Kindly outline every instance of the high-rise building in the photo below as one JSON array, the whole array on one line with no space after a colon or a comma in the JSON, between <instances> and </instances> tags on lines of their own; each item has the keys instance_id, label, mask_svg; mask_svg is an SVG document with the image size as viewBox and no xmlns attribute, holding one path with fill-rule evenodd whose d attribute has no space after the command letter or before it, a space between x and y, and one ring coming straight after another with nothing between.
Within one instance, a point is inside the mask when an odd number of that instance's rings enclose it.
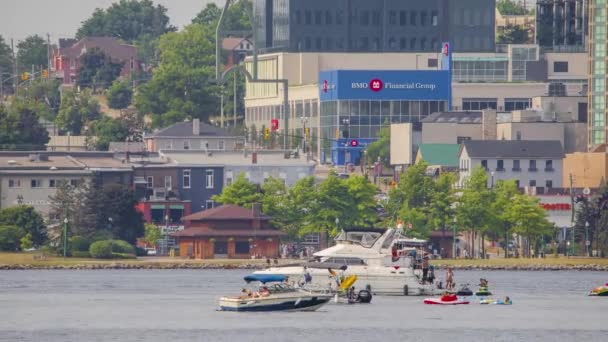
<instances>
[{"instance_id":1,"label":"high-rise building","mask_svg":"<svg viewBox=\"0 0 608 342\"><path fill-rule=\"evenodd\" d=\"M578 50L583 51L585 44L585 40L588 32L587 28L589 0L536 0L536 40L537 44L545 48L549 47L558 50Z\"/></svg>"},{"instance_id":2,"label":"high-rise building","mask_svg":"<svg viewBox=\"0 0 608 342\"><path fill-rule=\"evenodd\" d=\"M604 144L608 143L607 136L607 132L608 128L606 124L608 113L606 105L608 96L606 86L608 76L606 70L608 61L606 52L608 40L607 29L607 22L608 0L590 0L589 23L590 34L589 37L589 60L588 103L589 123L588 145L590 149L595 145Z\"/></svg>"},{"instance_id":3,"label":"high-rise building","mask_svg":"<svg viewBox=\"0 0 608 342\"><path fill-rule=\"evenodd\" d=\"M455 52L495 52L495 0L303 0L253 0L255 37L258 48L287 52L406 52L439 51L441 42L451 41Z\"/></svg>"}]
</instances>

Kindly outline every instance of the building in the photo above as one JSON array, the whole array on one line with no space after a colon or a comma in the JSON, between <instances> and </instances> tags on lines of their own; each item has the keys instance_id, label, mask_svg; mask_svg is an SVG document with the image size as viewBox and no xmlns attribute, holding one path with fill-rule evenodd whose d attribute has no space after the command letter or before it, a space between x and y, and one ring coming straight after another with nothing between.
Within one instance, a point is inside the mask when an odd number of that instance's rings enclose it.
<instances>
[{"instance_id":1,"label":"building","mask_svg":"<svg viewBox=\"0 0 608 342\"><path fill-rule=\"evenodd\" d=\"M608 144L607 132L608 128L607 122L608 118L608 111L607 107L608 93L606 86L608 79L608 74L606 70L608 59L606 52L606 45L608 41L608 33L606 32L608 9L608 4L602 0L589 0L589 25L590 31L589 38L589 81L588 106L589 120L588 147L590 151L596 145Z\"/></svg>"},{"instance_id":2,"label":"building","mask_svg":"<svg viewBox=\"0 0 608 342\"><path fill-rule=\"evenodd\" d=\"M199 119L195 119L191 121L180 122L151 134L144 136L144 141L148 152L157 152L161 150L192 150L215 151L229 151L242 150L245 145L245 136L236 136L221 128L209 124L201 123Z\"/></svg>"},{"instance_id":3,"label":"building","mask_svg":"<svg viewBox=\"0 0 608 342\"><path fill-rule=\"evenodd\" d=\"M253 44L250 39L246 38L232 37L222 39L222 49L228 52L228 59L226 65L226 69L234 65L237 65L244 61L246 56L253 51Z\"/></svg>"},{"instance_id":4,"label":"building","mask_svg":"<svg viewBox=\"0 0 608 342\"><path fill-rule=\"evenodd\" d=\"M449 41L454 43L454 51L480 51L493 52L495 48L495 0L443 0L411 1L326 0L253 0L254 28L256 47L288 52L356 52L439 51L441 42Z\"/></svg>"},{"instance_id":5,"label":"building","mask_svg":"<svg viewBox=\"0 0 608 342\"><path fill-rule=\"evenodd\" d=\"M118 62L123 64L120 76L125 77L130 77L135 73L141 70L140 66L141 62L138 58L137 49L134 45L123 44L118 39L111 37L86 37L77 41L73 39L60 39L59 46L53 49L51 59L51 67L54 77L63 80L63 84L74 84L81 61L81 57L88 51L95 49L99 49L114 62Z\"/></svg>"},{"instance_id":6,"label":"building","mask_svg":"<svg viewBox=\"0 0 608 342\"><path fill-rule=\"evenodd\" d=\"M536 23L535 15L531 14L519 15L502 15L497 8L495 13L496 19L496 35L498 38L499 32L510 26L518 26L528 31L528 42L533 42L535 38L535 21Z\"/></svg>"},{"instance_id":7,"label":"building","mask_svg":"<svg viewBox=\"0 0 608 342\"><path fill-rule=\"evenodd\" d=\"M445 171L458 171L459 163L458 154L460 146L457 144L421 144L417 153L415 162L418 163L422 161L428 164L428 166L434 169L439 169Z\"/></svg>"},{"instance_id":8,"label":"building","mask_svg":"<svg viewBox=\"0 0 608 342\"><path fill-rule=\"evenodd\" d=\"M572 179L572 187L577 189L586 188L594 189L599 187L603 184L608 181L608 153L604 152L575 152L577 153L566 154L563 164L564 169L562 181L565 187L569 187Z\"/></svg>"},{"instance_id":9,"label":"building","mask_svg":"<svg viewBox=\"0 0 608 342\"><path fill-rule=\"evenodd\" d=\"M460 144L466 140L482 140L482 111L459 111L445 112L435 112L422 120L422 127L421 144Z\"/></svg>"},{"instance_id":10,"label":"building","mask_svg":"<svg viewBox=\"0 0 608 342\"><path fill-rule=\"evenodd\" d=\"M184 257L202 259L225 258L248 259L254 257L277 258L279 254L279 248L280 238L286 234L273 227L268 216L261 214L259 204L254 204L251 210L232 205L226 205L190 215L183 218L187 226L184 230L172 235L178 240L179 248L179 256Z\"/></svg>"},{"instance_id":11,"label":"building","mask_svg":"<svg viewBox=\"0 0 608 342\"><path fill-rule=\"evenodd\" d=\"M537 43L541 46L558 50L573 50L584 51L586 41L588 34L588 8L590 0L536 0L536 25L537 31L536 36Z\"/></svg>"},{"instance_id":12,"label":"building","mask_svg":"<svg viewBox=\"0 0 608 342\"><path fill-rule=\"evenodd\" d=\"M552 188L562 188L562 163L564 156L562 145L559 141L501 140L467 140L462 144L459 154L460 173L459 186L463 186L474 170L479 167L484 168L490 174L488 178L488 187L492 186L499 180L514 180L519 188L530 187L536 189L536 193L540 194L551 191Z\"/></svg>"}]
</instances>

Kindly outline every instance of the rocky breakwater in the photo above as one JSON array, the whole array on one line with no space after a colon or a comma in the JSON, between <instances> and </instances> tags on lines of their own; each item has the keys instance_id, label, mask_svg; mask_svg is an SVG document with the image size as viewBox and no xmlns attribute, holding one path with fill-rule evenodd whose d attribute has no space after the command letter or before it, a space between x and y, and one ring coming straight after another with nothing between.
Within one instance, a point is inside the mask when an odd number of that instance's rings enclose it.
<instances>
[{"instance_id":1,"label":"rocky breakwater","mask_svg":"<svg viewBox=\"0 0 608 342\"><path fill-rule=\"evenodd\" d=\"M196 263L123 263L117 262L115 263L97 263L75 264L64 265L60 264L51 264L47 265L41 264L0 264L0 270L88 270L143 269L262 269L267 265L246 263L238 264L204 263L206 264Z\"/></svg>"},{"instance_id":2,"label":"rocky breakwater","mask_svg":"<svg viewBox=\"0 0 608 342\"><path fill-rule=\"evenodd\" d=\"M439 269L446 269L450 267L457 270L498 270L521 271L557 271L568 270L591 271L608 271L608 265L591 264L579 265L555 264L532 264L510 265L468 265L466 264L444 265L439 264L434 266Z\"/></svg>"}]
</instances>

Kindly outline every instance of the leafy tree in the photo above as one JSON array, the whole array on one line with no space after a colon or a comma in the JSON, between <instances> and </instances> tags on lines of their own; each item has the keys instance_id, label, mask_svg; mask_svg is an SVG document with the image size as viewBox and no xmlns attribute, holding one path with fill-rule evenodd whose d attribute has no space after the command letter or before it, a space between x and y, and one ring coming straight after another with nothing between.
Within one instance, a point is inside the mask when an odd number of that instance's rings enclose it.
<instances>
[{"instance_id":1,"label":"leafy tree","mask_svg":"<svg viewBox=\"0 0 608 342\"><path fill-rule=\"evenodd\" d=\"M39 113L45 109L43 105L30 101L14 100L8 108L0 104L0 149L23 150L42 150L46 149L45 144L49 141L48 133L44 127L39 123Z\"/></svg>"},{"instance_id":2,"label":"leafy tree","mask_svg":"<svg viewBox=\"0 0 608 342\"><path fill-rule=\"evenodd\" d=\"M388 165L390 162L390 127L386 126L380 129L379 139L372 143L368 145L366 151L366 155L368 162L373 163L379 160L385 165Z\"/></svg>"},{"instance_id":3,"label":"leafy tree","mask_svg":"<svg viewBox=\"0 0 608 342\"><path fill-rule=\"evenodd\" d=\"M101 49L95 48L90 50L89 50L80 58L81 62L77 75L76 84L81 87L89 87L94 90L99 86L106 88L119 76L123 66L123 63L113 62L109 56L106 56L104 52Z\"/></svg>"},{"instance_id":4,"label":"leafy tree","mask_svg":"<svg viewBox=\"0 0 608 342\"><path fill-rule=\"evenodd\" d=\"M38 71L42 68L48 68L48 63L47 54L48 46L44 38L38 35L31 36L28 36L24 41L20 41L17 45L18 52L17 56L19 63L20 72L26 71L27 72L31 72L33 66L36 71Z\"/></svg>"},{"instance_id":5,"label":"leafy tree","mask_svg":"<svg viewBox=\"0 0 608 342\"><path fill-rule=\"evenodd\" d=\"M220 195L215 195L211 198L217 202L223 204L229 204L236 205L241 207L250 208L253 203L260 202L261 198L261 194L257 186L246 179L244 174L240 173L232 184L224 187Z\"/></svg>"},{"instance_id":6,"label":"leafy tree","mask_svg":"<svg viewBox=\"0 0 608 342\"><path fill-rule=\"evenodd\" d=\"M249 32L252 28L250 19L248 13L251 9L251 1L247 0L240 0L234 2L229 8L224 19L223 27L226 32L235 31L242 31ZM192 21L193 24L198 24L215 28L216 26L222 11L215 3L208 3L206 7L198 13L196 17ZM242 34L236 34L239 36L246 36Z\"/></svg>"},{"instance_id":7,"label":"leafy tree","mask_svg":"<svg viewBox=\"0 0 608 342\"><path fill-rule=\"evenodd\" d=\"M476 241L477 233L484 233L487 226L491 219L491 213L490 206L492 202L492 194L487 187L487 175L484 169L480 167L473 170L472 174L466 182L456 210L456 214L458 227L471 231L471 239L469 244L471 257L475 255L475 249L474 242Z\"/></svg>"},{"instance_id":8,"label":"leafy tree","mask_svg":"<svg viewBox=\"0 0 608 342\"><path fill-rule=\"evenodd\" d=\"M378 217L375 209L376 205L376 202L374 198L377 192L377 187L370 182L366 177L358 175L352 175L343 181L348 189L347 192L354 203L355 214L353 225L365 227L373 226Z\"/></svg>"},{"instance_id":9,"label":"leafy tree","mask_svg":"<svg viewBox=\"0 0 608 342\"><path fill-rule=\"evenodd\" d=\"M32 238L30 233L26 233L20 240L20 246L21 250L24 250L32 248L33 246Z\"/></svg>"},{"instance_id":10,"label":"leafy tree","mask_svg":"<svg viewBox=\"0 0 608 342\"><path fill-rule=\"evenodd\" d=\"M12 75L13 65L13 57L12 52L10 46L6 42L3 36L0 34L0 81L4 81L2 85L5 93L12 88L12 84L13 80L8 78Z\"/></svg>"},{"instance_id":11,"label":"leafy tree","mask_svg":"<svg viewBox=\"0 0 608 342\"><path fill-rule=\"evenodd\" d=\"M219 102L218 87L212 84L215 78L215 52L214 31L199 25L189 25L183 31L169 33L161 37L159 44L160 52L160 63L151 80L147 83L139 87L135 100L136 107L141 113L150 113L153 127L160 127L183 121L187 118L198 118L204 121L208 121L210 114L219 112L218 107Z\"/></svg>"},{"instance_id":12,"label":"leafy tree","mask_svg":"<svg viewBox=\"0 0 608 342\"><path fill-rule=\"evenodd\" d=\"M512 220L513 216L513 200L520 194L517 188L515 181L505 181L499 180L494 189L495 196L491 208L493 215L492 227L493 226L497 235L503 237L504 241L504 248L505 258L508 258L508 246L514 223Z\"/></svg>"},{"instance_id":13,"label":"leafy tree","mask_svg":"<svg viewBox=\"0 0 608 342\"><path fill-rule=\"evenodd\" d=\"M108 9L96 9L92 16L83 22L82 26L78 30L76 34L77 38L93 36L109 36L117 38L129 43L139 40L143 36L148 35L154 37L158 37L165 33L175 30L175 27L169 26L169 18L166 13L167 9L160 5L155 6L151 0L122 0L119 2L113 3Z\"/></svg>"},{"instance_id":14,"label":"leafy tree","mask_svg":"<svg viewBox=\"0 0 608 342\"><path fill-rule=\"evenodd\" d=\"M43 80L37 79L30 83L27 88L25 94L26 99L32 103L35 107L39 117L43 118L49 121L54 121L60 106L61 98L60 88L61 84L61 80Z\"/></svg>"},{"instance_id":15,"label":"leafy tree","mask_svg":"<svg viewBox=\"0 0 608 342\"><path fill-rule=\"evenodd\" d=\"M123 119L116 119L106 116L104 116L92 124L93 132L97 138L95 145L98 150L108 150L109 143L113 141L123 141L130 136L130 131Z\"/></svg>"},{"instance_id":16,"label":"leafy tree","mask_svg":"<svg viewBox=\"0 0 608 342\"><path fill-rule=\"evenodd\" d=\"M12 225L18 227L23 230L23 232L29 236L29 239L33 245L37 247L42 245L48 240L46 228L43 218L35 210L32 206L20 205L6 208L0 210L0 225Z\"/></svg>"},{"instance_id":17,"label":"leafy tree","mask_svg":"<svg viewBox=\"0 0 608 342\"><path fill-rule=\"evenodd\" d=\"M528 30L522 26L509 24L506 27L499 29L497 36L497 44L526 44L529 40Z\"/></svg>"},{"instance_id":18,"label":"leafy tree","mask_svg":"<svg viewBox=\"0 0 608 342\"><path fill-rule=\"evenodd\" d=\"M62 130L69 132L74 135L80 135L84 126L88 123L98 119L101 116L98 102L93 97L90 90L85 89L80 92L70 91L66 91L63 96L58 115L55 122Z\"/></svg>"},{"instance_id":19,"label":"leafy tree","mask_svg":"<svg viewBox=\"0 0 608 342\"><path fill-rule=\"evenodd\" d=\"M498 0L496 3L496 7L502 15L522 15L531 14L531 12L524 7L521 3L511 0Z\"/></svg>"},{"instance_id":20,"label":"leafy tree","mask_svg":"<svg viewBox=\"0 0 608 342\"><path fill-rule=\"evenodd\" d=\"M428 220L432 230L441 230L444 238L448 227L452 222L454 211L455 196L453 187L456 182L456 178L454 174L450 173L442 173L433 184L433 190L428 208Z\"/></svg>"},{"instance_id":21,"label":"leafy tree","mask_svg":"<svg viewBox=\"0 0 608 342\"><path fill-rule=\"evenodd\" d=\"M389 195L389 201L386 209L387 217L389 224L393 224L398 220L403 220L412 224L414 232L422 233L427 231L426 213L427 207L431 200L433 191L433 182L432 178L426 175L427 164L423 162L411 166L402 174L399 182L396 187L390 190Z\"/></svg>"},{"instance_id":22,"label":"leafy tree","mask_svg":"<svg viewBox=\"0 0 608 342\"><path fill-rule=\"evenodd\" d=\"M527 245L525 249L525 254L527 257L531 257L531 247L536 245L537 240L542 236L551 232L552 224L548 222L545 211L539 204L538 198L519 194L512 201L512 209L509 213L509 218L513 225L513 232L525 237L527 241Z\"/></svg>"},{"instance_id":23,"label":"leafy tree","mask_svg":"<svg viewBox=\"0 0 608 342\"><path fill-rule=\"evenodd\" d=\"M86 208L86 197L90 190L90 182L81 179L76 186L72 186L66 181L59 182L57 189L54 195L49 196L50 204L50 213L52 217L58 217L61 224L66 217L68 220L68 228L70 236L76 235L85 237L90 237L94 232L95 227L90 224L91 218L89 213Z\"/></svg>"},{"instance_id":24,"label":"leafy tree","mask_svg":"<svg viewBox=\"0 0 608 342\"><path fill-rule=\"evenodd\" d=\"M21 240L25 235L24 231L18 227L10 225L0 225L0 251L18 251L21 246Z\"/></svg>"},{"instance_id":25,"label":"leafy tree","mask_svg":"<svg viewBox=\"0 0 608 342\"><path fill-rule=\"evenodd\" d=\"M144 236L144 240L147 244L152 246L156 246L158 240L162 238L162 233L161 231L156 225L148 223L145 223L144 226L145 233Z\"/></svg>"},{"instance_id":26,"label":"leafy tree","mask_svg":"<svg viewBox=\"0 0 608 342\"><path fill-rule=\"evenodd\" d=\"M131 103L133 92L131 87L125 82L121 82L115 81L112 85L108 90L107 94L108 104L110 108L117 109L123 109L128 107Z\"/></svg>"}]
</instances>

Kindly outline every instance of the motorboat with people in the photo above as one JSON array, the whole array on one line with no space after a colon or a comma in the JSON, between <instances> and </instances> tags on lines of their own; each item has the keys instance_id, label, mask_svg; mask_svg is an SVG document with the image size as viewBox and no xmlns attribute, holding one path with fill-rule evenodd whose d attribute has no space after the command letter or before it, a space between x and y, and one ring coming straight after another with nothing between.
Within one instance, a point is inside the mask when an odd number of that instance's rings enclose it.
<instances>
[{"instance_id":1,"label":"motorboat with people","mask_svg":"<svg viewBox=\"0 0 608 342\"><path fill-rule=\"evenodd\" d=\"M590 291L589 296L608 296L608 284L607 282L604 286L600 286Z\"/></svg>"},{"instance_id":2,"label":"motorboat with people","mask_svg":"<svg viewBox=\"0 0 608 342\"><path fill-rule=\"evenodd\" d=\"M326 304L334 297L329 293L318 293L296 288L287 283L287 277L278 275L261 275L253 274L245 277L244 280L248 283L253 283L257 285L257 289L252 290L244 288L241 292L241 296L223 297L219 298L219 306L221 311L254 312L281 311L314 311Z\"/></svg>"},{"instance_id":3,"label":"motorboat with people","mask_svg":"<svg viewBox=\"0 0 608 342\"><path fill-rule=\"evenodd\" d=\"M321 287L330 287L336 290L335 277L332 273L340 272L342 276L356 275L357 279L354 285L360 289L364 289L375 295L433 295L441 293L433 281L423 281L422 270L414 268L415 262L414 255L397 250L393 243L398 238L402 238L401 234L392 229L381 229L369 228L365 229L345 229L336 237L334 246L314 253L314 260L302 263L271 267L267 269L254 272L261 275L287 275L294 285L308 283ZM305 274L309 274L309 279L304 279Z\"/></svg>"},{"instance_id":4,"label":"motorboat with people","mask_svg":"<svg viewBox=\"0 0 608 342\"><path fill-rule=\"evenodd\" d=\"M446 291L441 297L437 298L433 297L434 298L427 298L423 300L424 304L445 305L454 305L469 304L469 300L459 298L457 295L448 293Z\"/></svg>"}]
</instances>

